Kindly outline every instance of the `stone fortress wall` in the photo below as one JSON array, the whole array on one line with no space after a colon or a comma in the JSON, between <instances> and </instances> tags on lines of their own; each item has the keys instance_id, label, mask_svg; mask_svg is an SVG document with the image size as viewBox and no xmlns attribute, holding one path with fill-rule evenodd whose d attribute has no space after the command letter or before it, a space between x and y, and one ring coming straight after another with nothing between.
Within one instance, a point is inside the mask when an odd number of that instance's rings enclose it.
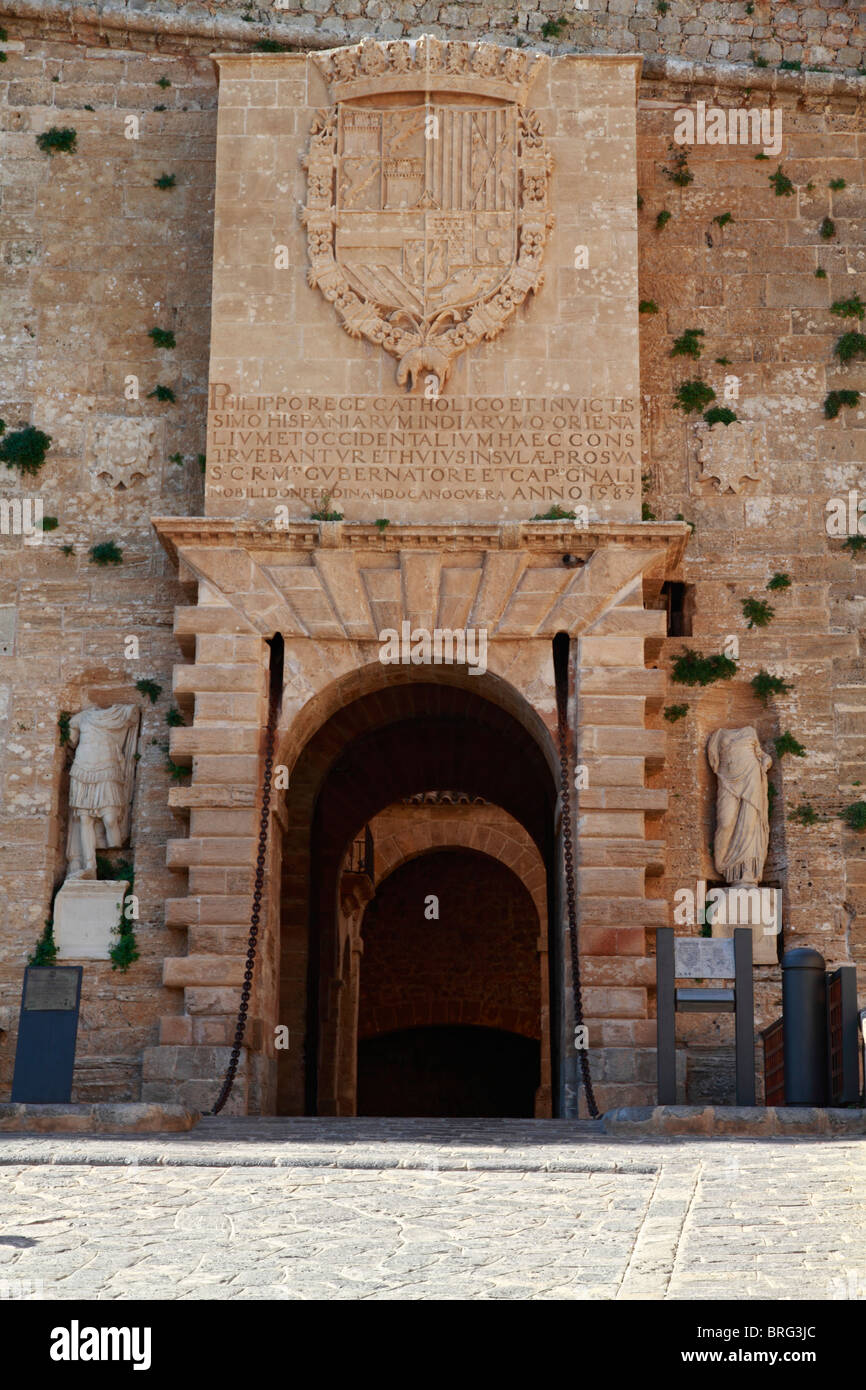
<instances>
[{"instance_id":1,"label":"stone fortress wall","mask_svg":"<svg viewBox=\"0 0 866 1390\"><path fill-rule=\"evenodd\" d=\"M695 525L683 571L694 608L692 639L668 639L647 657L664 668L685 644L716 653L730 634L738 636L741 664L736 680L702 690L671 686L669 700L691 707L676 724L655 716L666 737L669 811L657 830L669 846L664 874L651 889L670 903L674 890L714 876L708 852L712 796L703 746L719 724L755 724L765 746L788 728L807 750L772 772L778 788L765 880L785 885L787 944L816 944L832 964L866 959L866 837L844 827L838 812L861 798L866 744L866 664L862 650L864 564L824 530L824 504L866 484L866 413L862 404L827 421L821 406L829 389L866 390L866 366L835 362L833 344L851 324L829 314L832 302L866 294L866 80L852 75L864 60L862 17L853 5L772 5L772 40L766 4L671 5L664 17L652 6L613 1L573 15L557 46L647 53L638 106L641 298L659 309L641 316L643 439L647 505L660 520L682 514ZM180 934L160 919L165 898L184 891L165 864L165 844L179 829L168 810L167 715L177 646L171 630L173 607L187 600L149 526L151 515L201 514L208 346L216 76L208 52L266 32L241 18L244 6L56 6L19 1L0 7L7 59L0 69L5 157L0 223L4 311L0 413L9 428L32 422L54 441L38 482L3 473L3 496L40 496L59 524L36 547L0 537L0 720L0 922L5 944L0 993L0 1086L10 1085L21 971L48 914L63 863L64 752L58 745L57 714L97 699L141 699L144 720L133 827L141 959L127 975L100 964L87 971L75 1095L81 1099L135 1099L139 1092L138 1054L153 1041L170 993L161 987L163 957L180 954ZM393 17L338 0L339 24L323 1L299 14L246 10L271 20L268 31L321 44L428 29L461 37L515 38L512 27L490 30L491 12L524 15L516 35L532 45L561 7L392 5ZM761 468L726 491L698 450L701 427L673 407L676 385L700 374L721 394L726 374L739 377L738 414ZM782 111L781 158L758 161L751 146L691 146L687 187L670 181L674 110L698 102ZM621 1014L646 985L622 959L611 1032L624 1048L646 1031L646 1020ZM50 158L37 151L35 136L51 126L75 126L78 151ZM785 677L793 689L763 708L748 683L762 666ZM761 1023L778 1013L778 971L765 966L755 982ZM771 600L777 614L768 628L746 629L740 601L750 595ZM88 560L89 547L109 539L123 549L123 563L103 570ZM689 329L702 329L700 361L670 356L673 341ZM744 42L776 67L729 66ZM684 1021L700 1037L694 1051L696 1077L710 1045L703 1020ZM156 351L147 332L156 325L176 332L176 350ZM142 677L163 687L155 705L133 689ZM769 180L780 164L794 192L777 197ZM768 595L764 586L776 571L790 574L791 588ZM777 70L783 59L833 69L827 73ZM806 802L823 818L810 826L789 819ZM172 387L175 403L151 398L157 383ZM140 117L139 139L124 138L128 115ZM139 376L139 400L124 396L128 375ZM139 659L124 658L128 635L139 637ZM608 1077L628 1104L629 1076ZM161 174L174 174L174 188L154 188Z\"/></svg>"},{"instance_id":2,"label":"stone fortress wall","mask_svg":"<svg viewBox=\"0 0 866 1390\"><path fill-rule=\"evenodd\" d=\"M784 61L837 71L859 69L866 61L866 18L862 7L851 0L661 0L491 0L271 0L95 0L17 0L15 13L68 23L71 10L76 23L93 16L104 29L125 24L161 35L177 35L206 28L214 35L243 38L267 25L277 38L309 46L327 47L354 42L372 33L381 38L410 37L424 32L457 39L484 36L492 41L591 52L639 52L649 58L666 57L744 63L756 56L774 66Z\"/></svg>"}]
</instances>

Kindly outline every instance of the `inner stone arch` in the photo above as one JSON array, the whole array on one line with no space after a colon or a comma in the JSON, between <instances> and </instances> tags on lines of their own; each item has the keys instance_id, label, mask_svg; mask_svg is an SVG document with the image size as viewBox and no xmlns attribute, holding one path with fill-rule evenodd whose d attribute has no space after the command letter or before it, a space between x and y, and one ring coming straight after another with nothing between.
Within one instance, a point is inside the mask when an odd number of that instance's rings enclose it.
<instances>
[{"instance_id":1,"label":"inner stone arch","mask_svg":"<svg viewBox=\"0 0 866 1390\"><path fill-rule=\"evenodd\" d=\"M345 948L353 917L360 917L375 888L374 875L361 863L356 874L343 872L348 849L377 813L419 792L456 788L502 809L520 828L545 868L544 894L548 903L555 891L553 866L555 785L546 753L513 715L472 690L427 679L396 683L346 704L317 730L295 762L284 813L277 1011L278 1018L304 1046L287 1048L277 1059L276 1107L279 1113L341 1113L347 1102L340 1078L345 1074L345 1011L348 1006Z\"/></svg>"},{"instance_id":2,"label":"inner stone arch","mask_svg":"<svg viewBox=\"0 0 866 1390\"><path fill-rule=\"evenodd\" d=\"M357 1096L354 1114L534 1116L550 1112L549 1051L542 1048L546 994L540 974L540 924L530 891L501 859L461 845L444 845L407 859L384 878L364 911L355 948L360 954L357 1024Z\"/></svg>"}]
</instances>

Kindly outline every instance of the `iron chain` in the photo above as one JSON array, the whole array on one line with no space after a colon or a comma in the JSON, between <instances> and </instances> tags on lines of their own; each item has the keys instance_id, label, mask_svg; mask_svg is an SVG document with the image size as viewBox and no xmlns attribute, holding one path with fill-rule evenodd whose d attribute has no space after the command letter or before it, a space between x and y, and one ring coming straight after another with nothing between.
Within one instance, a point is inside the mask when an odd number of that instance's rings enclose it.
<instances>
[{"instance_id":1,"label":"iron chain","mask_svg":"<svg viewBox=\"0 0 866 1390\"><path fill-rule=\"evenodd\" d=\"M262 899L267 849L275 733L279 707L279 691L271 688L265 744L265 759L259 836L249 937L243 984L233 1047L220 1093L211 1113L215 1115L221 1112L230 1095L236 1074L245 1032L255 963Z\"/></svg>"},{"instance_id":2,"label":"iron chain","mask_svg":"<svg viewBox=\"0 0 866 1390\"><path fill-rule=\"evenodd\" d=\"M573 996L575 1029L583 1025L583 1007L579 960L571 812L571 792L568 747L568 732L565 700L562 700L558 718L558 732L560 757L562 825L568 922ZM590 1073L588 1049L582 1046L579 1051L582 1082L590 1115L596 1119L600 1114L595 1099Z\"/></svg>"}]
</instances>

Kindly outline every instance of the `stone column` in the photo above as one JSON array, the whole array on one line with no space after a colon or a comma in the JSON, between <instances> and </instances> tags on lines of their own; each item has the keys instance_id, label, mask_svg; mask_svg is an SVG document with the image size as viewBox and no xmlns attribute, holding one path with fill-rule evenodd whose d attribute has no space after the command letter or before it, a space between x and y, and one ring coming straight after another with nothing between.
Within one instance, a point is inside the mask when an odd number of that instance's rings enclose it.
<instances>
[{"instance_id":1,"label":"stone column","mask_svg":"<svg viewBox=\"0 0 866 1390\"><path fill-rule=\"evenodd\" d=\"M345 969L341 979L336 1022L335 1071L335 1114L340 1115L355 1115L357 1111L357 1041L361 959L363 952L361 928L365 908L375 894L374 884L366 874L343 873L340 884L341 950L348 948L343 957Z\"/></svg>"}]
</instances>

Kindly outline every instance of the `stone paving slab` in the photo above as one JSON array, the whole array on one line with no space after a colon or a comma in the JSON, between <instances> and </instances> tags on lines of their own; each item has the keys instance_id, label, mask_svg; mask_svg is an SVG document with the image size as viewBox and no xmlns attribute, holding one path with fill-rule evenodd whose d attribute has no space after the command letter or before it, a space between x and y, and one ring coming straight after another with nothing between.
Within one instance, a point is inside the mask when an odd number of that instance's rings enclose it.
<instances>
[{"instance_id":1,"label":"stone paving slab","mask_svg":"<svg viewBox=\"0 0 866 1390\"><path fill-rule=\"evenodd\" d=\"M31 1280L47 1299L522 1300L866 1298L866 1139L619 1139L554 1121L247 1121L208 1119L194 1133L123 1140L0 1136L0 1292L27 1297Z\"/></svg>"}]
</instances>

